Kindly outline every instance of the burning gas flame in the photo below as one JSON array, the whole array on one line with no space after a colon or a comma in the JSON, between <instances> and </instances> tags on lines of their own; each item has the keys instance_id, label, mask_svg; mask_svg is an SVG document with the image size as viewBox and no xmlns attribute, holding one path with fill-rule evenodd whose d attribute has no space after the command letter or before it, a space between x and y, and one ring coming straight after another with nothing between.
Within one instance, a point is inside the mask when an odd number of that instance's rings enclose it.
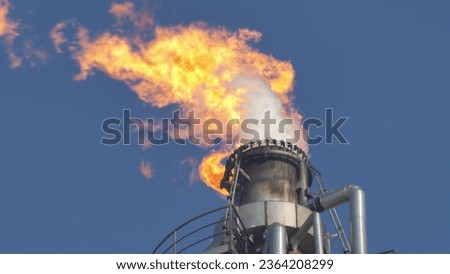
<instances>
[{"instance_id":1,"label":"burning gas flame","mask_svg":"<svg viewBox=\"0 0 450 274\"><path fill-rule=\"evenodd\" d=\"M18 30L18 23L9 19L8 16L10 9L10 5L9 0L0 0L0 35L4 40L6 46L6 50L11 63L11 68L15 68L21 65L21 59L12 51L14 39L19 35Z\"/></svg>"},{"instance_id":2,"label":"burning gas flame","mask_svg":"<svg viewBox=\"0 0 450 274\"><path fill-rule=\"evenodd\" d=\"M139 168L141 173L147 180L151 180L154 176L154 170L150 162L148 161L141 161Z\"/></svg>"},{"instance_id":3,"label":"burning gas flame","mask_svg":"<svg viewBox=\"0 0 450 274\"><path fill-rule=\"evenodd\" d=\"M73 57L80 65L80 72L75 76L75 80L84 80L96 70L100 70L112 78L125 82L143 101L160 108L176 103L184 111L194 110L197 117L203 121L209 118L219 119L224 126L232 119L244 120L250 118L261 119L264 112L270 109L272 117L277 119L294 118L294 124L288 127L288 131L301 130L301 115L291 106L290 95L293 88L294 71L290 62L278 60L253 48L250 44L261 39L261 33L253 30L243 29L233 32L221 27L210 27L203 23L194 23L187 26L178 25L169 27L154 26L152 39L147 41L138 35L125 35L124 32L107 31L93 37L86 28L78 27L76 44L70 47ZM206 184L225 196L227 192L219 187L224 168L221 162L236 145L229 145L212 152L202 160L199 169L200 177ZM122 23L127 18L138 23L140 16L150 16L145 13L136 13L130 1L123 4L114 4L110 11ZM58 39L54 41L58 49L65 40L61 35L61 25L57 25L54 34ZM242 135L237 128L231 136L237 142ZM262 139L266 137L261 127L255 127ZM298 144L302 149L307 150L306 144L300 140ZM273 138L284 138L283 134L274 133Z\"/></svg>"},{"instance_id":4,"label":"burning gas flame","mask_svg":"<svg viewBox=\"0 0 450 274\"><path fill-rule=\"evenodd\" d=\"M5 47L6 52L10 61L10 67L14 69L19 67L26 61L32 66L36 65L36 60L42 62L48 58L46 53L42 50L34 48L34 43L29 39L21 39L19 47L15 47L16 40L20 34L18 30L22 31L25 27L19 23L19 21L16 21L9 18L9 14L11 9L11 5L9 0L0 0L0 37ZM30 27L26 27L26 28L30 29Z\"/></svg>"},{"instance_id":5,"label":"burning gas flame","mask_svg":"<svg viewBox=\"0 0 450 274\"><path fill-rule=\"evenodd\" d=\"M203 159L199 167L199 173L202 181L212 188L219 192L219 193L223 195L227 195L229 191L220 188L220 184L225 168L221 162L224 159L229 155L229 151L223 150L225 151L220 151L216 152L214 151Z\"/></svg>"},{"instance_id":6,"label":"burning gas flame","mask_svg":"<svg viewBox=\"0 0 450 274\"><path fill-rule=\"evenodd\" d=\"M0 36L7 35L8 35L16 36L17 23L13 22L8 19L8 15L10 7L9 1L7 0L0 0Z\"/></svg>"}]
</instances>

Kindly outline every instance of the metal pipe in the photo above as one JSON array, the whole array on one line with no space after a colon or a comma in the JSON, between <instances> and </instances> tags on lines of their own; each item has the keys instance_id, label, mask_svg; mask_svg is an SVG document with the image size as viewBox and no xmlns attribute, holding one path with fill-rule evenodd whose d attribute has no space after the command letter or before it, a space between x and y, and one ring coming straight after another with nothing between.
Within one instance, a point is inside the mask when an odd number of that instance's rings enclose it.
<instances>
[{"instance_id":1,"label":"metal pipe","mask_svg":"<svg viewBox=\"0 0 450 274\"><path fill-rule=\"evenodd\" d=\"M362 254L367 253L366 217L365 204L365 195L362 189L358 188L350 192L350 226L351 230L350 233L352 241L353 247L353 253Z\"/></svg>"},{"instance_id":2,"label":"metal pipe","mask_svg":"<svg viewBox=\"0 0 450 274\"><path fill-rule=\"evenodd\" d=\"M308 168L304 162L302 162L298 167L298 180L296 184L297 200L298 204L300 204L306 206L308 205L308 200L306 194L307 194L308 184L309 179L308 176L308 171L307 173Z\"/></svg>"},{"instance_id":3,"label":"metal pipe","mask_svg":"<svg viewBox=\"0 0 450 274\"><path fill-rule=\"evenodd\" d=\"M367 253L366 217L365 204L365 194L361 187L354 185L347 185L343 187L323 195L319 197L315 204L319 208L314 208L319 211L321 210L333 208L348 201L350 210L350 229L352 253L357 254L363 254Z\"/></svg>"},{"instance_id":4,"label":"metal pipe","mask_svg":"<svg viewBox=\"0 0 450 274\"><path fill-rule=\"evenodd\" d=\"M324 253L323 236L323 228L320 216L320 213L314 211L313 216L313 221L314 239L315 253L318 254L322 254Z\"/></svg>"},{"instance_id":5,"label":"metal pipe","mask_svg":"<svg viewBox=\"0 0 450 274\"><path fill-rule=\"evenodd\" d=\"M268 253L271 254L286 254L287 252L287 236L286 229L282 224L278 223L274 223L269 226L268 231L268 240L267 238L268 244Z\"/></svg>"},{"instance_id":6,"label":"metal pipe","mask_svg":"<svg viewBox=\"0 0 450 274\"><path fill-rule=\"evenodd\" d=\"M176 229L173 233L173 254L177 254L177 250L176 246L177 242L177 233Z\"/></svg>"},{"instance_id":7,"label":"metal pipe","mask_svg":"<svg viewBox=\"0 0 450 274\"><path fill-rule=\"evenodd\" d=\"M306 235L310 229L313 224L313 220L312 215L310 215L303 224L294 235L290 239L290 243L293 249L297 249L300 243Z\"/></svg>"},{"instance_id":8,"label":"metal pipe","mask_svg":"<svg viewBox=\"0 0 450 274\"><path fill-rule=\"evenodd\" d=\"M327 254L331 254L331 237L332 237L330 233L326 233L324 238L325 242L325 253Z\"/></svg>"}]
</instances>

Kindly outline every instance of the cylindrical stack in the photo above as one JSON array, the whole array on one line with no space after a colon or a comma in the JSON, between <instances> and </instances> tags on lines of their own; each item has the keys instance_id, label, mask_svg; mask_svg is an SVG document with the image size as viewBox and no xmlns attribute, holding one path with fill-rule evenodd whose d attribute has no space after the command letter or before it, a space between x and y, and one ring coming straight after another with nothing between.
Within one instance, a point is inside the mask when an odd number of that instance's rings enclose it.
<instances>
[{"instance_id":1,"label":"cylindrical stack","mask_svg":"<svg viewBox=\"0 0 450 274\"><path fill-rule=\"evenodd\" d=\"M252 235L256 252L264 252L264 247L268 241L268 232L267 228L276 223L284 228L289 238L302 226L311 214L311 210L307 207L306 198L310 184L310 178L306 155L299 149L294 150L291 146L271 145L256 146L243 151L239 158L241 171L247 175L239 177L234 200L243 224ZM311 230L296 248L301 252L314 253L314 244Z\"/></svg>"},{"instance_id":2,"label":"cylindrical stack","mask_svg":"<svg viewBox=\"0 0 450 274\"><path fill-rule=\"evenodd\" d=\"M296 153L284 147L276 146L259 146L245 151L241 156L241 167L250 177L249 181L245 182L246 178L242 177L240 183L242 186L240 193L236 193L240 199L236 201L238 206L250 203L270 201L279 201L295 203L300 200L304 200L301 196L305 196L305 193L310 184L309 177L309 172L305 164L306 159L303 153Z\"/></svg>"}]
</instances>

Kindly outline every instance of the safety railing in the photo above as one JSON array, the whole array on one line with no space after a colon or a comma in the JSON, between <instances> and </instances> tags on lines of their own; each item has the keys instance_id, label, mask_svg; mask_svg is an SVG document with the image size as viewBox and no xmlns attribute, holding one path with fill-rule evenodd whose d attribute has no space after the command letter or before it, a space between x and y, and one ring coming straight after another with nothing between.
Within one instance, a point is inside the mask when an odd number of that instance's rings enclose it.
<instances>
[{"instance_id":1,"label":"safety railing","mask_svg":"<svg viewBox=\"0 0 450 274\"><path fill-rule=\"evenodd\" d=\"M152 253L158 253L165 254L169 253L176 254L184 253L192 251L198 254L217 238L221 238L224 245L228 245L228 253L248 253L249 243L247 230L243 226L236 209L233 205L228 205L208 211L193 218L180 225L169 233L156 247ZM193 251L193 247L198 249Z\"/></svg>"}]
</instances>

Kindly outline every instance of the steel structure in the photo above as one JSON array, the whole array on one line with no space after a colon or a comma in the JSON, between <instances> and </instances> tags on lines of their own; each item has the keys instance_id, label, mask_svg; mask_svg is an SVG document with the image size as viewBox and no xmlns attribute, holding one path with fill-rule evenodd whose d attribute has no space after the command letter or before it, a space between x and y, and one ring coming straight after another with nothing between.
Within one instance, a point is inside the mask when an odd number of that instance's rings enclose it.
<instances>
[{"instance_id":1,"label":"steel structure","mask_svg":"<svg viewBox=\"0 0 450 274\"><path fill-rule=\"evenodd\" d=\"M365 195L360 186L348 185L329 192L326 188L319 172L311 166L306 153L296 146L283 141L271 140L263 140L249 143L238 148L229 156L221 184L230 193L227 206L208 212L188 221L167 235L155 249L153 253L181 253L202 242L210 243L202 252L207 253L266 253L275 254L298 253L331 253L330 238L339 237L343 253L367 253L365 202ZM180 237L179 233L180 229L199 220L212 213L219 211L223 213L223 217L216 221L200 225ZM350 242L349 242L335 208L339 205L348 202L349 206ZM323 211L329 211L337 233L327 232L321 218ZM211 226L216 226L212 235L206 237L200 232ZM313 181L317 182L319 192L315 192L311 189ZM186 245L181 249L177 248L183 240ZM196 234L203 235L198 238L187 240Z\"/></svg>"}]
</instances>

